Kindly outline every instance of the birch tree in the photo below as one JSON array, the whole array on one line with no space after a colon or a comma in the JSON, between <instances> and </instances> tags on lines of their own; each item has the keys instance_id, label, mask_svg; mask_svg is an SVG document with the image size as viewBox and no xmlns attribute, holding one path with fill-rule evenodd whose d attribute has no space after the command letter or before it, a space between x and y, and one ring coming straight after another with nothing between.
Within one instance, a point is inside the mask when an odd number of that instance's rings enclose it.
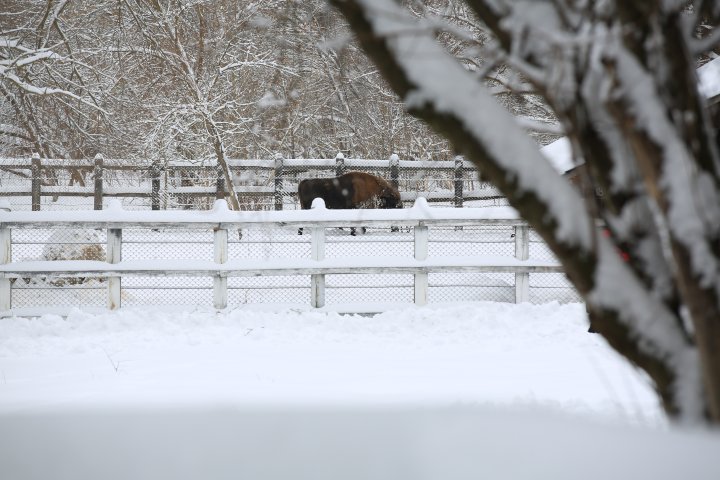
<instances>
[{"instance_id":1,"label":"birch tree","mask_svg":"<svg viewBox=\"0 0 720 480\"><path fill-rule=\"evenodd\" d=\"M713 49L720 39L720 4L715 1L555 1L468 0L464 3L476 14L476 26L493 37L485 47L485 55L506 65L541 96L557 118L571 145L576 164L585 163L585 182L605 190L601 202L585 198L552 168L517 120L495 101L476 73L438 41L442 27L424 17L418 18L394 0L329 0L345 17L356 38L411 113L429 124L478 167L484 177L493 182L550 247L587 304L593 327L621 354L648 374L669 416L680 421L719 423L720 419L720 163L716 128L706 110L706 100L698 89L697 59ZM607 236L597 223L606 225Z\"/></svg>"}]
</instances>

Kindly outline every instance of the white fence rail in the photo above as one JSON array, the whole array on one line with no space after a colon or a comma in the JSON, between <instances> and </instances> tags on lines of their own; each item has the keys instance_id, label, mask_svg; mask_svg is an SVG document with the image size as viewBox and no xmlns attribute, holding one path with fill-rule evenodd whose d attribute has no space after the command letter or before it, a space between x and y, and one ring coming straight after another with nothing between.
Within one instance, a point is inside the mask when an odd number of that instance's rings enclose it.
<instances>
[{"instance_id":1,"label":"white fence rail","mask_svg":"<svg viewBox=\"0 0 720 480\"><path fill-rule=\"evenodd\" d=\"M411 274L414 279L414 304L423 305L428 301L428 274L436 272L499 272L515 274L515 302L529 301L529 273L562 272L556 261L532 259L529 255L529 239L528 226L514 215L514 211L505 207L478 209L429 208L424 199L418 199L412 208L393 210L326 210L320 201L307 211L231 212L224 201L218 201L213 210L201 212L179 211L126 211L117 203L102 211L34 212L0 211L0 311L7 315L13 312L12 297L13 283L20 279L65 277L74 278L107 278L107 308L116 309L122 306L123 279L135 276L150 277L209 277L213 279L213 302L216 309L228 306L228 278L262 276L310 276L311 307L325 306L325 276L339 274ZM13 230L38 229L103 229L106 233L105 260L13 260ZM213 231L213 258L150 258L122 260L123 233L133 229L160 230L173 229ZM396 230L413 231L413 257L347 254L339 258L325 258L326 229L343 227L391 226ZM513 256L483 255L433 256L428 254L428 232L437 227L460 229L479 225L496 225L514 229L515 252ZM228 236L257 228L302 229L306 233L311 232L311 258L228 258Z\"/></svg>"}]
</instances>

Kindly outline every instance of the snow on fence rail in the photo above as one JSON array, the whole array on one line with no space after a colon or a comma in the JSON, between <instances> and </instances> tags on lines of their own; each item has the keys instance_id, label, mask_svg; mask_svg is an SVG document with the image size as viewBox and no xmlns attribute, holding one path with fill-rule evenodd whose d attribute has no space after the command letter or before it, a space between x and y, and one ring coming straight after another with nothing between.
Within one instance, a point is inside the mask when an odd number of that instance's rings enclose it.
<instances>
[{"instance_id":1,"label":"snow on fence rail","mask_svg":"<svg viewBox=\"0 0 720 480\"><path fill-rule=\"evenodd\" d=\"M312 210L244 212L229 211L224 200L217 201L212 211L127 211L116 201L108 209L99 211L27 212L0 211L0 310L5 315L14 314L12 300L13 283L38 278L106 279L106 306L111 309L120 308L123 298L123 281L136 277L199 277L212 278L213 303L216 308L228 307L228 280L234 277L299 276L309 277L310 305L317 308L325 306L325 275L355 274L376 275L401 274L412 275L413 302L421 306L428 302L428 275L440 272L464 273L500 272L514 275L514 301L519 302L529 301L529 273L561 273L560 265L552 259L534 259L529 254L529 227L507 207L480 209L429 208L424 199L418 199L412 208L393 210L327 210L317 198ZM13 231L26 232L32 229L73 229L85 231L99 229L106 232L105 260L29 260L13 258ZM429 255L428 246L429 231L442 228L459 231L478 225L499 226L514 231L514 254L510 255ZM123 235L139 229L146 231L182 230L213 232L212 258L174 258L171 244L161 254L138 259L123 260ZM310 244L310 258L277 257L274 253L261 258L228 258L229 236L249 236L254 229L280 229ZM375 244L360 252L357 247L335 258L326 258L326 231L342 227L381 227L383 232ZM406 237L412 245L412 255L383 256L377 248ZM274 238L268 235L264 240L270 248ZM371 298L367 306L370 312L374 309ZM345 229L342 238L353 238ZM301 236L297 235L300 228L306 233Z\"/></svg>"},{"instance_id":2,"label":"snow on fence rail","mask_svg":"<svg viewBox=\"0 0 720 480\"><path fill-rule=\"evenodd\" d=\"M42 159L36 154L32 158L0 159L0 195L11 197L29 197L31 210L42 210L44 198L74 197L91 199L95 209L102 210L104 199L115 198L135 199L148 203L152 210L166 209L176 204L180 206L197 205L208 200L226 198L228 194L222 169L199 162L178 162L138 165L136 161L105 159L99 154L91 161ZM249 209L284 209L287 203L294 203L298 181L303 178L339 175L351 169L380 174L400 188L403 200L410 202L421 195L430 201L449 202L457 207L470 200L495 200L503 198L495 188L479 180L473 164L458 157L452 161L401 161L396 154L385 160L347 159L340 153L333 159L285 159L278 155L275 159L236 159L228 161L233 177L234 188L241 203Z\"/></svg>"}]
</instances>

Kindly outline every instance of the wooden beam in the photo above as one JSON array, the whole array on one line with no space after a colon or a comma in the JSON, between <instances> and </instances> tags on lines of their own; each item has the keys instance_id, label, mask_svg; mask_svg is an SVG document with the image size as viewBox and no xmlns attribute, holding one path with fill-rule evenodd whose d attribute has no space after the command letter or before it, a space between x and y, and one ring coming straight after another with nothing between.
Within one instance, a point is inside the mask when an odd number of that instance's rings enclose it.
<instances>
[{"instance_id":1,"label":"wooden beam","mask_svg":"<svg viewBox=\"0 0 720 480\"><path fill-rule=\"evenodd\" d=\"M415 260L423 261L427 259L428 251L428 241L429 233L427 225L417 225L414 230L414 256ZM414 274L414 303L417 305L426 305L428 292L428 272L421 271Z\"/></svg>"},{"instance_id":2,"label":"wooden beam","mask_svg":"<svg viewBox=\"0 0 720 480\"><path fill-rule=\"evenodd\" d=\"M106 254L107 262L110 266L113 264L119 264L122 260L122 229L108 229L107 234L107 246ZM108 276L108 308L113 310L121 308L121 290L122 274Z\"/></svg>"},{"instance_id":3,"label":"wooden beam","mask_svg":"<svg viewBox=\"0 0 720 480\"><path fill-rule=\"evenodd\" d=\"M218 264L223 264L227 262L228 258L228 230L224 229L216 229L214 232L214 261ZM227 276L213 275L214 304L215 308L222 309L227 307L228 296L227 285Z\"/></svg>"},{"instance_id":4,"label":"wooden beam","mask_svg":"<svg viewBox=\"0 0 720 480\"><path fill-rule=\"evenodd\" d=\"M525 226L515 226L515 258L519 260L527 260L529 257L529 227ZM529 272L515 272L515 302L520 303L529 302Z\"/></svg>"}]
</instances>

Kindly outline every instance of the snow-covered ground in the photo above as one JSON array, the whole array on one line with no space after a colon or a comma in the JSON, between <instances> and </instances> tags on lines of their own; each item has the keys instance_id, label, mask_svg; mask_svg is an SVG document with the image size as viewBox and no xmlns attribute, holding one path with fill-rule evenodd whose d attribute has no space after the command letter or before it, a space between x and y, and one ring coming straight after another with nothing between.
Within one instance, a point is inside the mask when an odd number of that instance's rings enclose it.
<instances>
[{"instance_id":1,"label":"snow-covered ground","mask_svg":"<svg viewBox=\"0 0 720 480\"><path fill-rule=\"evenodd\" d=\"M152 310L128 310L117 313L91 314L76 311L65 319L58 316L4 319L0 331L0 411L7 413L75 407L165 405L451 405L455 404L542 405L572 413L647 425L662 424L659 405L644 380L613 353L598 336L586 333L586 319L582 304L517 305L487 302L475 304L396 310L372 317L307 311L269 311L236 309L223 314L207 308L190 311Z\"/></svg>"},{"instance_id":2,"label":"snow-covered ground","mask_svg":"<svg viewBox=\"0 0 720 480\"><path fill-rule=\"evenodd\" d=\"M518 478L630 478L670 478L690 468L690 478L713 478L720 467L716 454L720 436L670 431L647 380L610 350L600 337L589 333L583 304L513 304L484 302L394 310L373 317L304 310L212 310L130 309L97 315L76 310L66 318L50 315L37 318L6 318L0 322L0 479L50 478ZM620 463L606 462L606 455L616 455ZM620 475L637 467L642 475Z\"/></svg>"}]
</instances>

